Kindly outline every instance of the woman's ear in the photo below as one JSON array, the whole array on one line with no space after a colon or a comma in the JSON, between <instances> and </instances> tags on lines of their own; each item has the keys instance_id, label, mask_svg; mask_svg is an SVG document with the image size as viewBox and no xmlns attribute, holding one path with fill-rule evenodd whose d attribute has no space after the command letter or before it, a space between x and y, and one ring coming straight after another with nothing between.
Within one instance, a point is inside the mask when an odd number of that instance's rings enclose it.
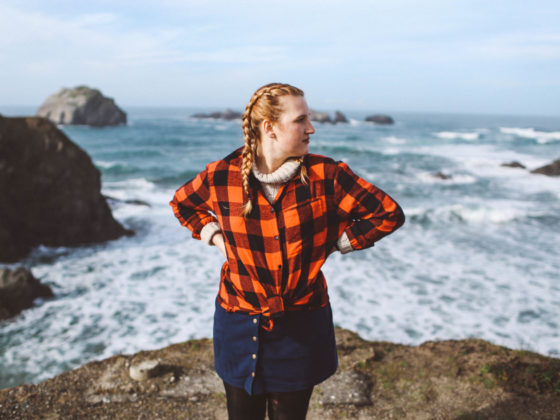
<instances>
[{"instance_id":1,"label":"woman's ear","mask_svg":"<svg viewBox=\"0 0 560 420\"><path fill-rule=\"evenodd\" d=\"M274 125L271 121L267 120L264 120L262 123L263 132L267 137L272 138L276 138L276 135L274 131Z\"/></svg>"}]
</instances>

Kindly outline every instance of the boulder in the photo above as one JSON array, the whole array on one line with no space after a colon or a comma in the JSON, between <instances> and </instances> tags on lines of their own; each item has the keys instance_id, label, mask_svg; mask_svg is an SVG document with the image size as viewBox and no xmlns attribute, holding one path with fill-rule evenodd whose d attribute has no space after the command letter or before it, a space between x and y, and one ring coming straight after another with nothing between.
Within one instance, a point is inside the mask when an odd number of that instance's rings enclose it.
<instances>
[{"instance_id":1,"label":"boulder","mask_svg":"<svg viewBox=\"0 0 560 420\"><path fill-rule=\"evenodd\" d=\"M524 165L517 161L512 161L510 162L506 162L501 164L502 167L518 168L525 169L527 168Z\"/></svg>"},{"instance_id":2,"label":"boulder","mask_svg":"<svg viewBox=\"0 0 560 420\"><path fill-rule=\"evenodd\" d=\"M2 196L0 203L0 261L9 262L16 261L24 257L37 245L56 246L73 246L89 244L115 239L131 232L123 228L113 217L105 198L101 194L100 174L87 153L75 144L48 119L36 117L24 117L12 118L0 117L0 189Z\"/></svg>"},{"instance_id":3,"label":"boulder","mask_svg":"<svg viewBox=\"0 0 560 420\"><path fill-rule=\"evenodd\" d=\"M197 113L192 115L191 118L210 119L219 119L230 120L241 119L242 115L241 113L234 111L230 109L226 109L226 111L222 112L217 111L210 113Z\"/></svg>"},{"instance_id":4,"label":"boulder","mask_svg":"<svg viewBox=\"0 0 560 420\"><path fill-rule=\"evenodd\" d=\"M531 171L531 173L547 175L548 176L560 176L560 159L558 159L547 165L538 168Z\"/></svg>"},{"instance_id":5,"label":"boulder","mask_svg":"<svg viewBox=\"0 0 560 420\"><path fill-rule=\"evenodd\" d=\"M38 110L37 116L44 117L50 120L56 124L75 125L106 126L113 126L127 123L127 114L117 106L112 98L105 97L99 90L90 88L86 86L79 86L74 88L63 88L56 93L48 97Z\"/></svg>"},{"instance_id":6,"label":"boulder","mask_svg":"<svg viewBox=\"0 0 560 420\"><path fill-rule=\"evenodd\" d=\"M444 173L440 171L437 172L432 175L436 178L438 178L443 180L447 180L452 179L452 176Z\"/></svg>"},{"instance_id":7,"label":"boulder","mask_svg":"<svg viewBox=\"0 0 560 420\"><path fill-rule=\"evenodd\" d=\"M375 114L377 115L373 115L366 117L365 121L370 122L372 122L376 124L385 125L389 125L394 124L394 120L390 116L379 114Z\"/></svg>"},{"instance_id":8,"label":"boulder","mask_svg":"<svg viewBox=\"0 0 560 420\"><path fill-rule=\"evenodd\" d=\"M319 112L311 110L310 109L309 116L310 120L313 121L321 123L332 123L332 121L328 113L329 112Z\"/></svg>"},{"instance_id":9,"label":"boulder","mask_svg":"<svg viewBox=\"0 0 560 420\"><path fill-rule=\"evenodd\" d=\"M22 310L31 307L35 298L42 297L46 298L55 296L49 286L42 284L34 277L30 271L22 267L13 270L7 269L0 269L0 320L9 318L17 314Z\"/></svg>"},{"instance_id":10,"label":"boulder","mask_svg":"<svg viewBox=\"0 0 560 420\"><path fill-rule=\"evenodd\" d=\"M336 110L335 115L333 122L334 124L341 123L348 123L348 121L346 117L342 112Z\"/></svg>"}]
</instances>

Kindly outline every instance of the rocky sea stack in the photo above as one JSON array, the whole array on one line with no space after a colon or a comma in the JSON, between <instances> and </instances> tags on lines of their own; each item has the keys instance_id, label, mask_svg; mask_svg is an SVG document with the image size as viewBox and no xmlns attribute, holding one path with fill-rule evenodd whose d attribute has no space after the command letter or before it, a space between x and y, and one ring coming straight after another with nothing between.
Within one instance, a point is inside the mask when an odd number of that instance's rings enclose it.
<instances>
[{"instance_id":1,"label":"rocky sea stack","mask_svg":"<svg viewBox=\"0 0 560 420\"><path fill-rule=\"evenodd\" d=\"M394 122L393 118L387 115L377 114L376 115L372 115L365 118L365 121L370 122L381 125L390 125L394 124Z\"/></svg>"},{"instance_id":2,"label":"rocky sea stack","mask_svg":"<svg viewBox=\"0 0 560 420\"><path fill-rule=\"evenodd\" d=\"M31 117L8 118L0 116L0 189L2 196L0 203L0 262L16 261L24 257L37 245L56 246L73 246L107 241L131 233L122 227L113 217L105 198L101 194L100 174L88 155L51 122L43 118Z\"/></svg>"},{"instance_id":3,"label":"rocky sea stack","mask_svg":"<svg viewBox=\"0 0 560 420\"><path fill-rule=\"evenodd\" d=\"M309 116L311 121L315 122L333 124L344 123L348 123L346 116L340 111L335 111L335 115L332 119L328 112L321 112L310 110Z\"/></svg>"},{"instance_id":4,"label":"rocky sea stack","mask_svg":"<svg viewBox=\"0 0 560 420\"><path fill-rule=\"evenodd\" d=\"M37 116L44 117L56 124L75 125L88 125L97 127L118 125L127 123L127 114L117 106L112 98L105 97L99 90L90 88L86 86L79 86L74 88L63 88L56 93L48 97L38 110Z\"/></svg>"}]
</instances>

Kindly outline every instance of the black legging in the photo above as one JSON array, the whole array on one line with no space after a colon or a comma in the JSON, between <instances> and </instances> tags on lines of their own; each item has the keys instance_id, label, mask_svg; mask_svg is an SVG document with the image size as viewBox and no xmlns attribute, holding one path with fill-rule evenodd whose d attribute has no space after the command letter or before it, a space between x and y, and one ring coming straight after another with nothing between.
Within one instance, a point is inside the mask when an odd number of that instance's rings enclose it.
<instances>
[{"instance_id":1,"label":"black legging","mask_svg":"<svg viewBox=\"0 0 560 420\"><path fill-rule=\"evenodd\" d=\"M226 392L228 415L229 420L264 420L268 400L268 415L270 420L305 420L308 407L313 388L298 391L270 393L250 396L244 389L232 386L224 382Z\"/></svg>"}]
</instances>

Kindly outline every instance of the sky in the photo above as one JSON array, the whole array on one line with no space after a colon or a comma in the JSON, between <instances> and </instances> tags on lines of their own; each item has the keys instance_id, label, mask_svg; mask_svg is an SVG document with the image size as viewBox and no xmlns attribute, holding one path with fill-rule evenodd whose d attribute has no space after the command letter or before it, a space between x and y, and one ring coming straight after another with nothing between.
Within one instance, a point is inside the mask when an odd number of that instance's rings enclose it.
<instances>
[{"instance_id":1,"label":"sky","mask_svg":"<svg viewBox=\"0 0 560 420\"><path fill-rule=\"evenodd\" d=\"M287 82L303 89L310 107L317 110L361 110L375 112L399 111L539 115L560 116L560 1L556 0L383 0L262 0L258 1L204 0L0 0L0 105L39 105L51 94L63 87L86 85L97 88L123 106L180 106L242 109L258 86L271 82Z\"/></svg>"}]
</instances>

